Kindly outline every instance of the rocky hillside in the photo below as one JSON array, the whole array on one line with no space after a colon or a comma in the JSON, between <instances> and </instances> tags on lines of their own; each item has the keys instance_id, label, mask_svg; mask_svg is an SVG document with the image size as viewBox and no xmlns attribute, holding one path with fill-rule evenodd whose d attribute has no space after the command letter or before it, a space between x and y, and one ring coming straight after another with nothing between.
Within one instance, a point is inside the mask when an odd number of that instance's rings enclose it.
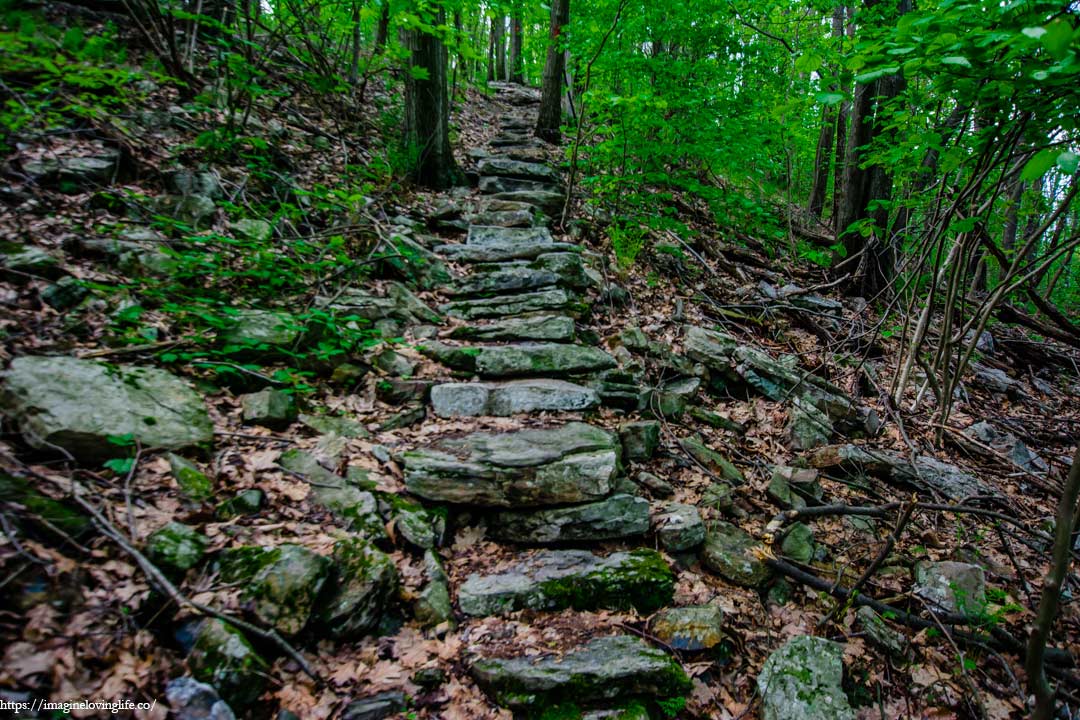
<instances>
[{"instance_id":1,"label":"rocky hillside","mask_svg":"<svg viewBox=\"0 0 1080 720\"><path fill-rule=\"evenodd\" d=\"M867 302L829 298L829 284L804 269L779 267L754 245L661 243L630 270L616 264L600 214L576 199L564 225L564 150L532 138L539 92L498 82L457 109L457 147L471 184L442 193L419 193L376 182L372 146L344 146L303 107L249 116L246 144L215 156L196 144L220 118L194 112L147 80L149 104L111 137L58 137L17 147L8 162L3 215L3 511L2 699L157 701L135 717L222 718L700 718L1011 717L1025 712L1017 677L1075 425L1075 353L1053 345L1020 367L1028 342L1011 331L986 336L940 449L923 418L903 419L885 398L897 347L858 333L876 320ZM1068 604L1049 670L1070 683L1076 614ZM333 186L358 161L371 175L366 187Z\"/></svg>"}]
</instances>

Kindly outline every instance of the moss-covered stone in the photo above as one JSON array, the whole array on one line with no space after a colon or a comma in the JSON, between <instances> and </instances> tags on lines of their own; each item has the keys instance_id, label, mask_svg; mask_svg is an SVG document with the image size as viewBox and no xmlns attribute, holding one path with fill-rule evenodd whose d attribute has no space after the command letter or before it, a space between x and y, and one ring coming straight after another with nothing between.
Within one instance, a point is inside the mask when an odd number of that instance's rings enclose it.
<instances>
[{"instance_id":1,"label":"moss-covered stone","mask_svg":"<svg viewBox=\"0 0 1080 720\"><path fill-rule=\"evenodd\" d=\"M157 564L171 570L185 571L195 566L203 557L207 543L207 538L192 527L176 522L170 522L150 535L147 542L147 552L150 559Z\"/></svg>"},{"instance_id":2,"label":"moss-covered stone","mask_svg":"<svg viewBox=\"0 0 1080 720\"><path fill-rule=\"evenodd\" d=\"M749 587L759 587L769 578L769 570L759 557L763 550L760 544L751 536L736 526L726 522L718 522L708 530L701 556L706 567L732 582Z\"/></svg>"},{"instance_id":3,"label":"moss-covered stone","mask_svg":"<svg viewBox=\"0 0 1080 720\"><path fill-rule=\"evenodd\" d=\"M0 500L22 506L33 521L40 521L46 530L53 526L70 537L77 538L90 529L93 523L82 511L42 494L32 487L29 482L0 471Z\"/></svg>"},{"instance_id":4,"label":"moss-covered stone","mask_svg":"<svg viewBox=\"0 0 1080 720\"><path fill-rule=\"evenodd\" d=\"M290 450L281 454L278 461L279 465L292 473L302 476L312 482L309 500L328 509L349 529L362 534L369 539L377 541L387 538L385 527L379 514L375 497L355 479L342 477L321 466L313 454L299 450Z\"/></svg>"},{"instance_id":5,"label":"moss-covered stone","mask_svg":"<svg viewBox=\"0 0 1080 720\"><path fill-rule=\"evenodd\" d=\"M328 559L297 545L285 544L272 548L245 546L224 551L219 559L220 576L224 581L242 583L244 598L252 602L253 611L258 619L287 635L293 635L301 631L307 623L316 599L328 575L331 563Z\"/></svg>"},{"instance_id":6,"label":"moss-covered stone","mask_svg":"<svg viewBox=\"0 0 1080 720\"><path fill-rule=\"evenodd\" d=\"M744 483L744 478L741 472L725 457L707 446L698 437L691 437L680 440L681 447L695 460L700 463L708 470L718 475L722 479L737 485Z\"/></svg>"},{"instance_id":7,"label":"moss-covered stone","mask_svg":"<svg viewBox=\"0 0 1080 720\"><path fill-rule=\"evenodd\" d=\"M215 516L219 519L225 520L240 516L254 514L260 511L265 501L265 493L258 489L250 489L240 492L235 496L219 504L215 510Z\"/></svg>"},{"instance_id":8,"label":"moss-covered stone","mask_svg":"<svg viewBox=\"0 0 1080 720\"><path fill-rule=\"evenodd\" d=\"M453 613L450 596L449 579L445 572L440 557L432 550L427 550L424 555L424 567L427 580L416 599L413 606L414 616L422 627L433 627L446 623L453 623Z\"/></svg>"},{"instance_id":9,"label":"moss-covered stone","mask_svg":"<svg viewBox=\"0 0 1080 720\"><path fill-rule=\"evenodd\" d=\"M243 419L245 423L261 425L269 428L280 429L286 427L297 418L298 412L295 399L292 393L277 389L265 389L258 392L245 394L240 397L243 410Z\"/></svg>"},{"instance_id":10,"label":"moss-covered stone","mask_svg":"<svg viewBox=\"0 0 1080 720\"><path fill-rule=\"evenodd\" d=\"M357 638L373 629L396 593L398 574L392 559L362 538L355 537L342 540L335 544L332 558L333 566L327 590L320 599L318 605L318 621L325 634L336 639Z\"/></svg>"},{"instance_id":11,"label":"moss-covered stone","mask_svg":"<svg viewBox=\"0 0 1080 720\"><path fill-rule=\"evenodd\" d=\"M250 705L262 694L266 686L269 666L238 629L218 619L207 619L200 624L193 647L188 657L188 664L194 677L213 686L230 706L240 708Z\"/></svg>"},{"instance_id":12,"label":"moss-covered stone","mask_svg":"<svg viewBox=\"0 0 1080 720\"><path fill-rule=\"evenodd\" d=\"M794 717L803 720L853 720L855 715L842 688L843 665L842 661L843 647L837 643L810 636L800 636L789 641L767 659L757 679L758 688L762 698L763 720L789 720Z\"/></svg>"},{"instance_id":13,"label":"moss-covered stone","mask_svg":"<svg viewBox=\"0 0 1080 720\"><path fill-rule=\"evenodd\" d=\"M619 433L623 448L625 459L631 461L647 461L651 459L660 445L660 423L656 421L639 421L626 423L619 427Z\"/></svg>"},{"instance_id":14,"label":"moss-covered stone","mask_svg":"<svg viewBox=\"0 0 1080 720\"><path fill-rule=\"evenodd\" d=\"M197 503L202 502L210 498L213 493L213 481L192 462L174 453L169 453L167 457L171 472L181 491L190 501Z\"/></svg>"}]
</instances>

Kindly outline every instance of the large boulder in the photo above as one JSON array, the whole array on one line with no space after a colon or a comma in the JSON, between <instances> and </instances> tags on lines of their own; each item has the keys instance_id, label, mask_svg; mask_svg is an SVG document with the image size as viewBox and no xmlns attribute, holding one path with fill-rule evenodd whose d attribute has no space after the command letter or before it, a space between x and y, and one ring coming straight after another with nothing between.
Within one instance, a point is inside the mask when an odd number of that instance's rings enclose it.
<instances>
[{"instance_id":1,"label":"large boulder","mask_svg":"<svg viewBox=\"0 0 1080 720\"><path fill-rule=\"evenodd\" d=\"M843 646L818 637L800 636L789 641L767 659L756 680L763 704L762 720L789 720L796 717L802 720L854 720L855 715L842 688L843 666L842 662Z\"/></svg>"},{"instance_id":2,"label":"large boulder","mask_svg":"<svg viewBox=\"0 0 1080 720\"><path fill-rule=\"evenodd\" d=\"M213 426L202 399L183 380L162 369L124 365L113 365L69 357L28 356L15 359L5 373L2 396L6 414L13 418L26 442L35 448L58 447L80 459L94 461L121 453L121 448L109 442L109 437L130 435L145 448L177 449L195 446L209 446L213 438Z\"/></svg>"},{"instance_id":3,"label":"large boulder","mask_svg":"<svg viewBox=\"0 0 1080 720\"><path fill-rule=\"evenodd\" d=\"M691 682L680 665L662 651L653 648L639 638L628 636L599 637L560 657L547 655L507 659L485 659L474 662L471 671L477 683L500 704L523 710L541 711L545 707L565 702L588 704L635 696L659 700L687 695L691 688Z\"/></svg>"},{"instance_id":4,"label":"large boulder","mask_svg":"<svg viewBox=\"0 0 1080 720\"><path fill-rule=\"evenodd\" d=\"M551 505L598 500L610 493L619 462L618 440L606 430L583 423L570 423L559 427L546 429L529 429L503 433L478 432L461 437L440 440L425 448L403 453L405 482L410 492L428 500L496 507Z\"/></svg>"},{"instance_id":5,"label":"large boulder","mask_svg":"<svg viewBox=\"0 0 1080 720\"><path fill-rule=\"evenodd\" d=\"M651 612L670 602L673 594L674 576L669 566L657 552L645 548L629 552L618 552L604 558L582 550L543 550L516 563L513 568L501 573L483 575L478 573L469 576L459 589L458 600L461 611L472 616L500 615L524 609L543 610L558 610L568 608L583 610L602 608L613 609L633 608L644 613Z\"/></svg>"},{"instance_id":6,"label":"large boulder","mask_svg":"<svg viewBox=\"0 0 1080 720\"><path fill-rule=\"evenodd\" d=\"M500 539L526 543L547 543L606 540L643 535L649 530L649 504L647 500L629 495L615 495L597 502L559 508L518 511L504 511L494 514L489 524L493 534Z\"/></svg>"},{"instance_id":7,"label":"large boulder","mask_svg":"<svg viewBox=\"0 0 1080 720\"><path fill-rule=\"evenodd\" d=\"M431 391L431 402L435 414L444 418L487 415L492 416L502 416L543 411L581 411L596 407L599 401L594 390L567 381L555 379L524 379L497 383L447 383L434 386Z\"/></svg>"}]
</instances>

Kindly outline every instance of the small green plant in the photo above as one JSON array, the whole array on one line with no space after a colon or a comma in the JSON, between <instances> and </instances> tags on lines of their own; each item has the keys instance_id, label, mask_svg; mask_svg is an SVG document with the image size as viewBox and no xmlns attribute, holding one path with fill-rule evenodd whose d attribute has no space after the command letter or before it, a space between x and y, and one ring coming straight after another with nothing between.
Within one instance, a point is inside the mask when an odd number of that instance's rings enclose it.
<instances>
[{"instance_id":1,"label":"small green plant","mask_svg":"<svg viewBox=\"0 0 1080 720\"><path fill-rule=\"evenodd\" d=\"M607 230L619 265L624 268L631 267L644 246L646 234L644 229L639 226L626 224L614 224Z\"/></svg>"}]
</instances>

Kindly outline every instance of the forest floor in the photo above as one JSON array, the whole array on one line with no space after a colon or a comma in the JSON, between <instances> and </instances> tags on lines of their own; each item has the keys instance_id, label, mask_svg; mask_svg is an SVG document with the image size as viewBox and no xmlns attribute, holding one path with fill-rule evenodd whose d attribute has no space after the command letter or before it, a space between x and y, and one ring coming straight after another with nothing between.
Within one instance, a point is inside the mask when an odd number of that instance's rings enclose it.
<instances>
[{"instance_id":1,"label":"forest floor","mask_svg":"<svg viewBox=\"0 0 1080 720\"><path fill-rule=\"evenodd\" d=\"M8 241L45 252L52 260L19 265L7 260L1 292L4 364L23 356L62 355L109 363L165 366L197 385L213 424L213 453L184 453L214 485L211 499L187 498L164 451L139 446L124 465L74 463L26 440L25 417L8 418L1 448L5 473L32 481L35 492L71 506L74 479L99 515L98 525L76 536L35 525L29 493L5 486L0 558L2 581L0 695L9 698L158 700L156 708L137 717L166 717L166 683L188 672L196 612L166 599L134 554L101 532L103 527L143 549L167 523L181 522L203 537L202 560L171 577L185 598L260 623L259 607L240 582L225 582L214 558L240 546L296 545L329 557L346 528L320 501L315 465L330 478L359 477L380 502L376 544L391 558L401 583L370 634L340 641L305 631L288 635L321 683L266 639L253 644L268 660L266 689L237 715L266 718L284 709L304 718L357 717L483 718L511 716L475 678L476 659L571 653L597 636L630 635L672 654L694 681L684 705L661 708L685 718L753 718L763 706L756 682L766 658L791 638L813 634L842 644L846 694L860 717L1021 717L1025 714L1022 663L1008 638L1023 640L1037 602L1055 507L1077 432L1078 352L998 324L949 421L943 448L933 447L932 402L898 413L885 400L900 344L877 336L877 311L863 300L835 296L822 269L782 267L749 238L721 238L706 213L686 205L684 220L700 232L693 241L669 238L645 248L632 268L618 267L598 212L576 197L565 228L549 213L552 239L580 249L591 278L577 290L584 305L555 312L575 319L580 344L608 354L644 393L642 406L549 410L506 417L439 417L422 399L431 386L469 378L419 350L477 322L449 317L415 323L387 317L395 342L373 342L349 353L351 381L319 364L294 396L304 414L261 423L245 415L243 394L292 383L289 354L175 356L210 337L153 292L154 281L132 284L132 265L153 249L142 240L118 254L88 242L155 225L154 215L133 212L130 198L162 196L175 165L198 160L194 139L225 116L174 112L175 96L152 88L142 116L116 116L108 133L58 135L20 146L8 160L0 227ZM556 542L602 555L644 547L657 551L673 572L672 607L715 605L722 610L722 635L706 650L683 650L658 636L647 612L602 601L571 607L467 615L456 603L469 576L511 571L546 553L535 543L502 541L493 534L492 507L426 499L423 521L434 527L431 554L400 528L407 518L391 498L408 496L419 453L450 437L557 427L583 420L616 436L627 422L655 419L661 432L658 450L621 464L621 491L647 500L654 526L633 536ZM336 226L357 258L387 247L424 254L464 240L484 193L465 186L448 192L393 191L380 194ZM764 374L803 371L827 380L854 407L875 412L881 432L855 440L859 447L890 453L889 461L836 463L792 437L793 401L754 390L747 365ZM314 107L288 113L254 112L271 140L253 152L280 155L295 189L334 188L347 155L362 165L372 157ZM468 91L454 113L456 157L476 184L483 160L503 153L491 143L528 125L534 106L521 90ZM657 535L656 517L674 503L695 508L710 534L730 523L754 540L743 559L768 566L765 580L737 582L685 549L670 550ZM239 235L236 216L274 221L274 238L315 237L299 219L261 217L252 210L275 190L240 161L207 165L221 192L200 234L215 241ZM931 608L913 573L925 561L955 561L981 569L986 591L966 622ZM108 202L98 187L60 187L29 170L37 160L105 156L120 146L128 167ZM370 278L343 283L328 266L306 292L269 308L298 314L357 289L384 300L397 280L416 280L415 268L384 261ZM853 606L840 606L821 588L782 577L793 566L832 585L848 587L887 548L861 592L923 621L884 614L891 635L870 632ZM687 327L720 329L767 359L704 361L688 340ZM417 617L415 608L435 582L430 554L441 557L454 607L435 623ZM1070 577L1053 643L1073 655L1080 635L1075 578ZM983 420L1013 437L1002 458L962 432ZM515 150L532 165L562 166L565 149L522 142ZM226 518L214 505L252 489L265 494L259 510ZM926 456L950 464L941 483L892 469ZM841 511L817 517L782 513L807 505L883 508L870 520ZM417 282L414 295L434 309L452 299L440 283ZM381 694L387 714L362 715L354 702ZM940 632L954 623L982 635L965 645ZM315 466L283 468L281 453L307 451ZM586 385L613 379L555 369L552 375ZM800 518L812 533L789 545L785 528ZM777 482L777 468L804 467L797 483ZM76 303L53 302L64 286L83 288ZM957 496L949 483L958 475L979 497ZM702 383L729 362L727 385ZM694 437L735 467L687 445ZM235 307L257 304L238 283ZM447 255L454 277L465 275L467 264ZM893 546L887 540L899 517L910 511ZM352 421L329 432L318 417ZM251 382L215 372L230 364ZM972 508L983 515L942 511L935 506ZM820 444L848 442L838 430Z\"/></svg>"}]
</instances>

